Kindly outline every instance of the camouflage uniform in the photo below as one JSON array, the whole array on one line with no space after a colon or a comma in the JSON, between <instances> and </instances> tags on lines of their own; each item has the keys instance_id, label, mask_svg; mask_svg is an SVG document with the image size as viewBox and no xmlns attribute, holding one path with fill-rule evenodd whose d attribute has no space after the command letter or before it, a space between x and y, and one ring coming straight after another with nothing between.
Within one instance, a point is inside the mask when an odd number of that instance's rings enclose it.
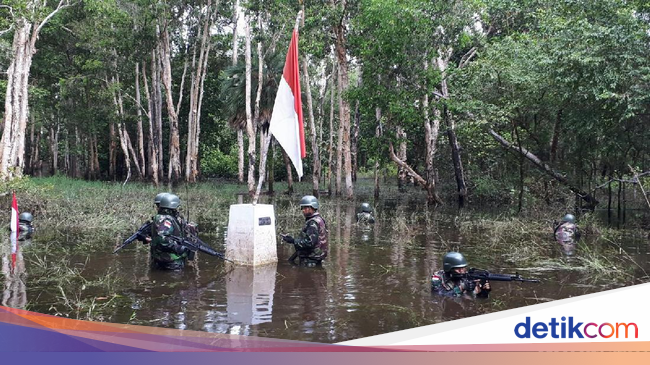
<instances>
[{"instance_id":1,"label":"camouflage uniform","mask_svg":"<svg viewBox=\"0 0 650 365\"><path fill-rule=\"evenodd\" d=\"M301 263L307 266L314 266L321 263L321 261L327 257L328 251L328 233L325 220L317 212L306 219L306 223L300 235L295 239L294 244Z\"/></svg>"},{"instance_id":2,"label":"camouflage uniform","mask_svg":"<svg viewBox=\"0 0 650 365\"><path fill-rule=\"evenodd\" d=\"M168 270L178 270L183 268L190 252L187 248L169 239L168 236L172 235L176 236L183 237L183 231L177 219L167 209L162 209L153 219L152 231L151 252L152 264L154 267Z\"/></svg>"},{"instance_id":3,"label":"camouflage uniform","mask_svg":"<svg viewBox=\"0 0 650 365\"><path fill-rule=\"evenodd\" d=\"M361 212L357 214L357 223L364 224L371 224L375 223L375 219L372 213L366 212Z\"/></svg>"},{"instance_id":4,"label":"camouflage uniform","mask_svg":"<svg viewBox=\"0 0 650 365\"><path fill-rule=\"evenodd\" d=\"M478 295L474 293L475 283L467 279L453 279L442 270L441 270L432 275L431 281L432 291L442 296L455 297L465 296L480 297L487 297L489 294L489 290L481 290Z\"/></svg>"},{"instance_id":5,"label":"camouflage uniform","mask_svg":"<svg viewBox=\"0 0 650 365\"><path fill-rule=\"evenodd\" d=\"M28 239L31 239L31 237L34 231L34 229L30 222L26 222L20 221L19 224L19 229L18 240L21 241Z\"/></svg>"},{"instance_id":6,"label":"camouflage uniform","mask_svg":"<svg viewBox=\"0 0 650 365\"><path fill-rule=\"evenodd\" d=\"M580 237L580 233L578 228L575 223L567 222L561 222L555 229L554 235L559 244L567 244L576 242Z\"/></svg>"}]
</instances>

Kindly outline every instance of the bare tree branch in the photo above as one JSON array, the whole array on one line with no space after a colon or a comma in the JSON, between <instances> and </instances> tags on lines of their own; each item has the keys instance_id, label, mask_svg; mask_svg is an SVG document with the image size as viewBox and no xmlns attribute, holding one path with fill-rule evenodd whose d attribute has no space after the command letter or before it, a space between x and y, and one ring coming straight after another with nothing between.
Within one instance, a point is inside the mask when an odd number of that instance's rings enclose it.
<instances>
[{"instance_id":1,"label":"bare tree branch","mask_svg":"<svg viewBox=\"0 0 650 365\"><path fill-rule=\"evenodd\" d=\"M472 47L461 59L460 63L459 64L459 68L462 68L466 66L476 54L477 53L477 49L476 47Z\"/></svg>"},{"instance_id":2,"label":"bare tree branch","mask_svg":"<svg viewBox=\"0 0 650 365\"><path fill-rule=\"evenodd\" d=\"M8 29L0 31L0 36L1 36L6 33L11 31L13 28L13 23Z\"/></svg>"},{"instance_id":3,"label":"bare tree branch","mask_svg":"<svg viewBox=\"0 0 650 365\"><path fill-rule=\"evenodd\" d=\"M70 3L70 0L60 0L59 3L55 9L43 19L39 25L34 31L33 35L32 36L32 45L34 45L39 33L42 28L56 13L65 8L73 6L77 4L78 3Z\"/></svg>"}]
</instances>

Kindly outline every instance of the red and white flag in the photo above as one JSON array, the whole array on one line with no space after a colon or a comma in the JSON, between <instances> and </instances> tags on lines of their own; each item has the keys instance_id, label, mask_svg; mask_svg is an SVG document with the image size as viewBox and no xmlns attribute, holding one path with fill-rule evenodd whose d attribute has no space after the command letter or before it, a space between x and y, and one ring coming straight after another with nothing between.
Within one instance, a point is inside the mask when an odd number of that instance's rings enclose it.
<instances>
[{"instance_id":1,"label":"red and white flag","mask_svg":"<svg viewBox=\"0 0 650 365\"><path fill-rule=\"evenodd\" d=\"M282 77L276 97L269 128L269 132L272 134L290 158L297 172L299 178L303 176L302 160L306 155L304 135L303 119L299 73L298 50L298 32L294 29L285 64Z\"/></svg>"},{"instance_id":2,"label":"red and white flag","mask_svg":"<svg viewBox=\"0 0 650 365\"><path fill-rule=\"evenodd\" d=\"M14 232L18 232L19 230L19 218L18 207L15 192L13 194L12 206L11 219L11 231Z\"/></svg>"}]
</instances>

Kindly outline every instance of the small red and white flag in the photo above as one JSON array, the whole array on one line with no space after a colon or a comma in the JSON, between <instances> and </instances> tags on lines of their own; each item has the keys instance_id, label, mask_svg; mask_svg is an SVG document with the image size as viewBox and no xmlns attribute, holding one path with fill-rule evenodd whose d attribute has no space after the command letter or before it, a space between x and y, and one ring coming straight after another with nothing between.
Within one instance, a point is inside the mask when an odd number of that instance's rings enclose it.
<instances>
[{"instance_id":1,"label":"small red and white flag","mask_svg":"<svg viewBox=\"0 0 650 365\"><path fill-rule=\"evenodd\" d=\"M11 219L11 231L14 232L18 232L19 230L19 218L18 207L15 192L13 194L12 206Z\"/></svg>"},{"instance_id":2,"label":"small red and white flag","mask_svg":"<svg viewBox=\"0 0 650 365\"><path fill-rule=\"evenodd\" d=\"M300 83L299 73L298 50L298 31L294 29L291 41L287 55L282 78L278 89L270 122L269 131L275 138L282 147L292 162L300 179L303 175L302 158L306 157Z\"/></svg>"},{"instance_id":3,"label":"small red and white flag","mask_svg":"<svg viewBox=\"0 0 650 365\"><path fill-rule=\"evenodd\" d=\"M15 192L13 192L12 206L11 219L11 233L10 238L12 246L12 252L11 256L12 262L12 268L15 268L16 264L16 258L18 251L18 243L17 236L19 232L19 218L18 207Z\"/></svg>"}]
</instances>

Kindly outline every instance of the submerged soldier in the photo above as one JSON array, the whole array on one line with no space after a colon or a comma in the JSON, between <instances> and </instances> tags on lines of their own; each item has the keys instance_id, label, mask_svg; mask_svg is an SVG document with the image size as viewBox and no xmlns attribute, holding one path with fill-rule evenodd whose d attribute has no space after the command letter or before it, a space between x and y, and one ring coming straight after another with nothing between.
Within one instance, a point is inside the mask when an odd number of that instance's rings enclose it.
<instances>
[{"instance_id":1,"label":"submerged soldier","mask_svg":"<svg viewBox=\"0 0 650 365\"><path fill-rule=\"evenodd\" d=\"M571 214L566 214L563 218L561 222L555 227L554 232L555 239L562 245L574 243L579 240L580 236L580 232L575 222L575 216Z\"/></svg>"},{"instance_id":2,"label":"submerged soldier","mask_svg":"<svg viewBox=\"0 0 650 365\"><path fill-rule=\"evenodd\" d=\"M370 204L366 203L362 203L361 206L361 212L357 214L357 223L364 224L371 224L375 223L375 219L372 213L372 210Z\"/></svg>"},{"instance_id":3,"label":"submerged soldier","mask_svg":"<svg viewBox=\"0 0 650 365\"><path fill-rule=\"evenodd\" d=\"M179 197L173 194L167 194L161 197L157 214L154 218L152 228L151 238L147 238L152 242L150 248L153 267L168 270L178 270L183 268L187 260L193 257L193 252L184 246L170 239L170 236L174 236L183 237L184 235L178 220L178 209L180 205L180 201Z\"/></svg>"},{"instance_id":4,"label":"submerged soldier","mask_svg":"<svg viewBox=\"0 0 650 365\"><path fill-rule=\"evenodd\" d=\"M328 253L328 233L325 220L318 214L319 203L316 197L310 195L302 198L300 202L300 207L306 220L305 226L296 239L289 235L281 235L283 240L294 245L297 254L300 259L300 264L309 267L313 267L322 263L322 260L326 258Z\"/></svg>"},{"instance_id":5,"label":"submerged soldier","mask_svg":"<svg viewBox=\"0 0 650 365\"><path fill-rule=\"evenodd\" d=\"M19 215L19 233L18 238L20 241L30 239L34 231L32 224L33 218L32 214L28 212L24 212Z\"/></svg>"},{"instance_id":6,"label":"submerged soldier","mask_svg":"<svg viewBox=\"0 0 650 365\"><path fill-rule=\"evenodd\" d=\"M480 280L471 280L462 276L468 272L467 266L467 262L463 255L457 252L448 252L443 258L443 269L435 273L431 279L432 291L445 296L464 296L487 297L491 289L489 280L482 284Z\"/></svg>"}]
</instances>

